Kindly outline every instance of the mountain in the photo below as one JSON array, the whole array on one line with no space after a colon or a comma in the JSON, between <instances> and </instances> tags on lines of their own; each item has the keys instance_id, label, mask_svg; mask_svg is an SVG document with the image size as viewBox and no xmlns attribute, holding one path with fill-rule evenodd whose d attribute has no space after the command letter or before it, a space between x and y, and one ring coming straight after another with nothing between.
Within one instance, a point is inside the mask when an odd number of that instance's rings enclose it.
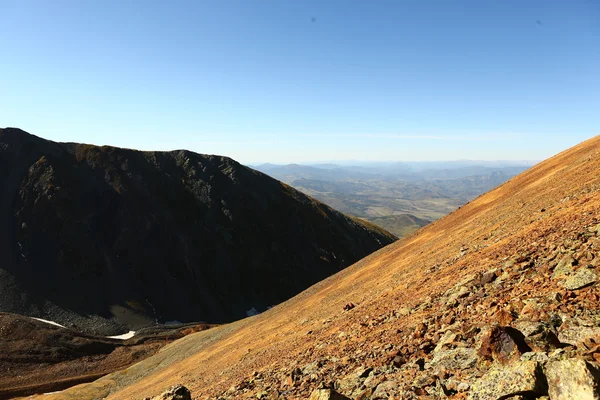
<instances>
[{"instance_id":1,"label":"mountain","mask_svg":"<svg viewBox=\"0 0 600 400\"><path fill-rule=\"evenodd\" d=\"M71 143L54 143L13 128L0 129L0 294L0 311L40 317L91 333L115 334L155 323L201 321L216 323L234 320L275 305L396 239L393 235L372 225L346 216L274 179L225 157L196 154L188 151L148 152Z\"/></svg>"},{"instance_id":2,"label":"mountain","mask_svg":"<svg viewBox=\"0 0 600 400\"><path fill-rule=\"evenodd\" d=\"M503 183L527 168L524 162L516 165L512 162L456 161L458 162L381 163L347 166L332 164L323 164L307 166L293 164L280 166L271 164L258 165L256 168L276 178L340 211L374 223L400 237L406 236L423 226L447 214L471 200Z\"/></svg>"},{"instance_id":3,"label":"mountain","mask_svg":"<svg viewBox=\"0 0 600 400\"><path fill-rule=\"evenodd\" d=\"M596 137L545 161L410 236L384 248L263 314L185 337L147 360L89 384L73 388L44 399L104 398L123 399L154 397L172 384L184 384L196 399L309 399L331 399L330 388L350 399L532 399L547 396L551 399L597 398L600 385L598 366L600 359L600 252L600 137Z\"/></svg>"}]
</instances>

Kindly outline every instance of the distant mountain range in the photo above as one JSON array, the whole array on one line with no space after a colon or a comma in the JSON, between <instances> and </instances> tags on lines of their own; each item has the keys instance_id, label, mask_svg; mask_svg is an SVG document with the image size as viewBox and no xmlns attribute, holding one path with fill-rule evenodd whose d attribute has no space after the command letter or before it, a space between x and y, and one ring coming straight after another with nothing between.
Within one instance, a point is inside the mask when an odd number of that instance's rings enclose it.
<instances>
[{"instance_id":1,"label":"distant mountain range","mask_svg":"<svg viewBox=\"0 0 600 400\"><path fill-rule=\"evenodd\" d=\"M309 165L290 164L286 165L264 164L253 166L258 170L289 184L299 190L341 211L370 221L401 237L411 233L417 229L447 214L481 194L490 190L530 167L533 162L495 161L442 161L432 162L363 163L356 165L323 164Z\"/></svg>"},{"instance_id":2,"label":"distant mountain range","mask_svg":"<svg viewBox=\"0 0 600 400\"><path fill-rule=\"evenodd\" d=\"M41 139L18 129L8 128L0 130L0 310L44 318L91 333L114 334L152 324L171 320L221 322L234 320L283 301L396 239L393 235L371 224L346 216L282 183L225 157L196 154L188 151L148 152L71 143L57 143Z\"/></svg>"}]
</instances>

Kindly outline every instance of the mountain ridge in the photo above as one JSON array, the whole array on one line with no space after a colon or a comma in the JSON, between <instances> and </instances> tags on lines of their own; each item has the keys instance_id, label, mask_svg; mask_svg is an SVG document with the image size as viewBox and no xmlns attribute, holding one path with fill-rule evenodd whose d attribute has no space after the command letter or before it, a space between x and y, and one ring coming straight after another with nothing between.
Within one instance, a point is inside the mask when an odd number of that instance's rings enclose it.
<instances>
[{"instance_id":1,"label":"mountain ridge","mask_svg":"<svg viewBox=\"0 0 600 400\"><path fill-rule=\"evenodd\" d=\"M91 333L114 334L169 320L221 322L243 317L251 309L262 311L393 240L394 236L381 229L350 218L259 172L248 168L227 157L199 154L183 150L167 152L148 152L104 146L46 141L17 129L2 129L0 134L0 180L4 189L0 197L0 253L5 261L0 271L3 296L0 300L0 310L50 319Z\"/></svg>"},{"instance_id":2,"label":"mountain ridge","mask_svg":"<svg viewBox=\"0 0 600 400\"><path fill-rule=\"evenodd\" d=\"M530 392L543 397L556 385L554 367L579 359L591 366L600 355L579 341L600 339L600 304L597 284L600 261L600 176L600 137L595 137L547 160L413 234L370 255L345 270L322 281L284 303L260 315L181 339L146 361L97 381L49 398L64 399L98 395L116 400L156 395L172 384L182 383L191 390L195 398L307 398L317 388L330 388L354 399L424 398L499 399ZM503 332L521 331L528 348L536 348L538 353L500 348L491 335ZM513 372L533 367L547 375L546 386L529 386ZM533 336L527 326L547 331L546 339ZM506 387L492 380L495 375L515 386ZM582 274L593 279L577 283ZM506 390L495 396L492 390Z\"/></svg>"}]
</instances>

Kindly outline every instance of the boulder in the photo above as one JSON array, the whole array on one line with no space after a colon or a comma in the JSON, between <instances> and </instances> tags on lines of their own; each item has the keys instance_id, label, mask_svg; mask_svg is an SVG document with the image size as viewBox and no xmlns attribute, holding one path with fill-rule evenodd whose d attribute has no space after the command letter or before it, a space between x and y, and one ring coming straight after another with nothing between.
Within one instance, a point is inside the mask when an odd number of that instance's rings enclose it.
<instances>
[{"instance_id":1,"label":"boulder","mask_svg":"<svg viewBox=\"0 0 600 400\"><path fill-rule=\"evenodd\" d=\"M590 269L582 268L577 271L574 275L570 276L564 281L562 285L565 289L570 290L577 290L583 288L592 284L598 281L598 277L596 273Z\"/></svg>"},{"instance_id":2,"label":"boulder","mask_svg":"<svg viewBox=\"0 0 600 400\"><path fill-rule=\"evenodd\" d=\"M526 394L534 396L542 396L547 394L547 383L541 367L539 363L535 361L526 361L522 362L516 362L507 366L497 365L493 367L483 376L474 383L469 394L469 400L497 400L509 398L511 396Z\"/></svg>"},{"instance_id":3,"label":"boulder","mask_svg":"<svg viewBox=\"0 0 600 400\"><path fill-rule=\"evenodd\" d=\"M554 279L558 279L570 274L573 272L573 266L576 265L576 261L573 258L572 253L567 253L558 263L554 269L552 277Z\"/></svg>"},{"instance_id":4,"label":"boulder","mask_svg":"<svg viewBox=\"0 0 600 400\"><path fill-rule=\"evenodd\" d=\"M154 397L150 400L192 400L191 393L185 386L179 384L171 387L166 391L160 395Z\"/></svg>"},{"instance_id":5,"label":"boulder","mask_svg":"<svg viewBox=\"0 0 600 400\"><path fill-rule=\"evenodd\" d=\"M547 352L554 349L562 347L553 327L545 323L529 321L517 321L515 326L524 336L525 343L534 351L542 351Z\"/></svg>"},{"instance_id":6,"label":"boulder","mask_svg":"<svg viewBox=\"0 0 600 400\"><path fill-rule=\"evenodd\" d=\"M531 351L530 347L526 344L524 335L517 329L510 327L494 326L483 335L479 349L478 354L485 359L497 361L502 364L506 364L518 360L522 354Z\"/></svg>"},{"instance_id":7,"label":"boulder","mask_svg":"<svg viewBox=\"0 0 600 400\"><path fill-rule=\"evenodd\" d=\"M309 400L351 400L351 399L331 389L315 389L312 393Z\"/></svg>"},{"instance_id":8,"label":"boulder","mask_svg":"<svg viewBox=\"0 0 600 400\"><path fill-rule=\"evenodd\" d=\"M365 378L372 372L372 368L360 367L339 381L336 387L340 392L351 395L355 391L362 388Z\"/></svg>"},{"instance_id":9,"label":"boulder","mask_svg":"<svg viewBox=\"0 0 600 400\"><path fill-rule=\"evenodd\" d=\"M561 343L565 343L580 347L582 343L586 342L587 340L592 339L597 342L600 342L600 326L597 326L594 321L576 318L569 318L558 328L558 338Z\"/></svg>"},{"instance_id":10,"label":"boulder","mask_svg":"<svg viewBox=\"0 0 600 400\"><path fill-rule=\"evenodd\" d=\"M472 368L477 364L478 359L477 352L471 348L461 348L463 347L444 351L438 351L434 356L429 365L435 374L437 374L446 370L458 370Z\"/></svg>"},{"instance_id":11,"label":"boulder","mask_svg":"<svg viewBox=\"0 0 600 400\"><path fill-rule=\"evenodd\" d=\"M377 386L371 397L371 400L380 400L394 398L400 395L400 387L397 382L393 381L385 381Z\"/></svg>"},{"instance_id":12,"label":"boulder","mask_svg":"<svg viewBox=\"0 0 600 400\"><path fill-rule=\"evenodd\" d=\"M444 334L438 341L435 348L434 347L433 353L436 354L444 350L446 346L454 342L457 337L455 333L450 330L449 330L444 333Z\"/></svg>"},{"instance_id":13,"label":"boulder","mask_svg":"<svg viewBox=\"0 0 600 400\"><path fill-rule=\"evenodd\" d=\"M600 400L600 372L597 366L583 360L577 359L566 359L568 360L552 361L546 364L545 371L548 382L548 391L549 395L552 400Z\"/></svg>"}]
</instances>

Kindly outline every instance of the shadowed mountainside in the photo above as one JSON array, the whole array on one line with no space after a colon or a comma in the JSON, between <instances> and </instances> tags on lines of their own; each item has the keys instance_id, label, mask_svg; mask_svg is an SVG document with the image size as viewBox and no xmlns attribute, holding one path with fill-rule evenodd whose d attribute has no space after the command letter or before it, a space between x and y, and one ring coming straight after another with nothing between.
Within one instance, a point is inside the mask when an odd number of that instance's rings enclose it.
<instances>
[{"instance_id":1,"label":"shadowed mountainside","mask_svg":"<svg viewBox=\"0 0 600 400\"><path fill-rule=\"evenodd\" d=\"M65 399L93 398L127 399L158 395L171 385L184 384L191 390L194 399L306 399L318 388L332 388L351 399L450 399L565 398L593 398L600 385L598 366L600 359L600 253L600 137L596 137L545 161L419 231L383 249L262 314L180 339L145 361L96 381L46 398ZM329 399L325 389L321 398Z\"/></svg>"},{"instance_id":2,"label":"shadowed mountainside","mask_svg":"<svg viewBox=\"0 0 600 400\"><path fill-rule=\"evenodd\" d=\"M47 141L14 128L0 129L0 267L0 310L44 318L91 333L113 334L169 320L221 322L244 317L249 309L263 310L288 298L394 240L394 236L381 229L348 217L274 179L225 157L198 154L187 151L145 152L111 147Z\"/></svg>"}]
</instances>

